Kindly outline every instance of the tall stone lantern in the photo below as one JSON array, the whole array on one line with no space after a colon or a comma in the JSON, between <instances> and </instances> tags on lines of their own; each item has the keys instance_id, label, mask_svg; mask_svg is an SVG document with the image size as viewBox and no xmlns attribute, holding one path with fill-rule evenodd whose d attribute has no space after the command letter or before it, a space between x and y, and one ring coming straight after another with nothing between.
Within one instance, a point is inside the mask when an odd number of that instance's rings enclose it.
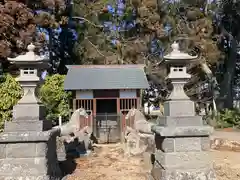
<instances>
[{"instance_id":1,"label":"tall stone lantern","mask_svg":"<svg viewBox=\"0 0 240 180\"><path fill-rule=\"evenodd\" d=\"M17 65L20 70L20 74L16 79L20 84L24 92L23 96L13 108L13 119L9 122L5 122L4 132L0 134L0 179L23 179L36 180L59 179L61 176L61 172L58 164L56 150L56 138L59 134L59 132L51 129L51 121L45 121L45 108L35 94L35 90L40 79L38 71L46 66L48 62L43 58L34 53L35 46L31 44L27 46L28 52L15 58L7 58L10 62Z\"/></svg>"},{"instance_id":2,"label":"tall stone lantern","mask_svg":"<svg viewBox=\"0 0 240 180\"><path fill-rule=\"evenodd\" d=\"M164 103L164 116L157 118L157 125L152 127L153 132L155 132L155 142L156 144L155 159L151 174L151 178L155 180L214 180L216 179L212 164L211 158L209 156L210 142L209 135L214 131L212 127L204 125L201 116L195 116L195 103L184 93L184 86L191 77L187 72L186 66L192 61L197 59L197 56L191 56L186 53L180 52L178 43L174 42L172 45L172 52L164 57L170 68L170 72L168 76L172 83L173 88L168 101Z\"/></svg>"},{"instance_id":3,"label":"tall stone lantern","mask_svg":"<svg viewBox=\"0 0 240 180\"><path fill-rule=\"evenodd\" d=\"M37 97L35 92L37 85L40 80L38 76L40 70L44 68L49 63L44 58L39 56L34 53L35 45L31 44L27 46L28 51L25 55L21 55L15 58L7 58L11 63L16 65L20 70L20 75L16 79L20 84L24 91L23 96L18 102L18 104L13 107L13 122L10 122L11 125L16 122L19 123L23 121L27 121L31 120L34 125L32 126L27 125L24 129L29 131L34 130L41 130L45 128L43 124L44 121L39 121L44 119L46 114L45 112L45 108ZM11 131L11 129L8 125L8 122L5 127L5 131ZM19 130L25 127L18 126Z\"/></svg>"}]
</instances>

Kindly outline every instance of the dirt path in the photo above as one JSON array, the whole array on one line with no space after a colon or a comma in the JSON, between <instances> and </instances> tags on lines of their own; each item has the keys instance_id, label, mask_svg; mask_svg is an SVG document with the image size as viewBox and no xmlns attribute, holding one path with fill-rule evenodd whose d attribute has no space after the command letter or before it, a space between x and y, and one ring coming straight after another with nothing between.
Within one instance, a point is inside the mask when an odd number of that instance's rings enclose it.
<instances>
[{"instance_id":1,"label":"dirt path","mask_svg":"<svg viewBox=\"0 0 240 180\"><path fill-rule=\"evenodd\" d=\"M97 151L91 155L91 157L79 159L76 160L77 163L77 167L74 173L70 176L69 176L68 180L148 180L147 176L149 168L148 169L144 163L143 158L137 157L132 157L128 158L124 156L122 148L120 144L113 145L103 145L95 150Z\"/></svg>"},{"instance_id":2,"label":"dirt path","mask_svg":"<svg viewBox=\"0 0 240 180\"><path fill-rule=\"evenodd\" d=\"M79 159L76 160L77 164L77 167L74 173L68 177L68 180L148 180L147 176L149 172L151 167L148 165L146 165L146 160L142 157L124 157L122 147L120 144L115 145L104 145L100 148L96 149L96 151L91 157ZM211 153L214 162L214 166L218 177L217 180L240 180L240 152L234 152L216 151L212 150Z\"/></svg>"},{"instance_id":3,"label":"dirt path","mask_svg":"<svg viewBox=\"0 0 240 180\"><path fill-rule=\"evenodd\" d=\"M214 162L214 166L217 174L217 180L239 180L240 178L240 152L219 151L216 151L212 150L211 152L212 158Z\"/></svg>"}]
</instances>

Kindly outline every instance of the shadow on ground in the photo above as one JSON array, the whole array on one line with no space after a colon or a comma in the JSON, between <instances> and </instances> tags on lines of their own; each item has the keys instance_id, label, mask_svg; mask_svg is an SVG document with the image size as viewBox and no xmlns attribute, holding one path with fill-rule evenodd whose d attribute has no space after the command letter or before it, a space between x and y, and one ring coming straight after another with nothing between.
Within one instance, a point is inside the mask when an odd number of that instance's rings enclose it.
<instances>
[{"instance_id":1,"label":"shadow on ground","mask_svg":"<svg viewBox=\"0 0 240 180\"><path fill-rule=\"evenodd\" d=\"M60 161L59 164L61 170L64 177L65 176L71 174L74 172L77 166L77 164L74 158L68 158L64 161Z\"/></svg>"},{"instance_id":2,"label":"shadow on ground","mask_svg":"<svg viewBox=\"0 0 240 180\"><path fill-rule=\"evenodd\" d=\"M83 142L85 141L79 142L77 137L76 139L75 137L74 141L67 143L68 142L64 142L64 146L66 154L66 160L62 161L59 161L59 165L62 172L63 177L67 176L67 175L71 174L76 170L77 166L76 159L79 159L82 155L82 157L86 157L88 153L87 154L87 150L89 150L94 151L94 147L91 142L86 149L86 144ZM96 137L92 134L91 135L90 139L93 143L98 144L98 141Z\"/></svg>"}]
</instances>

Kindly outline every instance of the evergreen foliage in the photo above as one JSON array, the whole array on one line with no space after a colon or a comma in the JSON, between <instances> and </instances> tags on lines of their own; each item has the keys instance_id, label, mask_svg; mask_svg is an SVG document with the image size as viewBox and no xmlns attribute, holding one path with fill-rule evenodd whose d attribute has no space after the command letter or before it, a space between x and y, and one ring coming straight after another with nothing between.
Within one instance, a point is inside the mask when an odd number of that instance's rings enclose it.
<instances>
[{"instance_id":1,"label":"evergreen foliage","mask_svg":"<svg viewBox=\"0 0 240 180\"><path fill-rule=\"evenodd\" d=\"M48 76L46 78L45 83L41 86L40 91L40 98L47 110L47 119L53 121L54 124L57 121L59 116L62 116L63 119L69 118L70 107L69 107L71 95L71 93L69 92L64 91L64 80L65 76L64 75L54 74L56 75Z\"/></svg>"},{"instance_id":2,"label":"evergreen foliage","mask_svg":"<svg viewBox=\"0 0 240 180\"><path fill-rule=\"evenodd\" d=\"M21 97L22 95L22 90L19 83L15 81L15 80L11 75L7 74L5 74L2 79L2 81L0 85L0 98L1 96L0 105L0 129L2 129L5 121L7 121L11 120L12 114L12 109L13 107Z\"/></svg>"}]
</instances>

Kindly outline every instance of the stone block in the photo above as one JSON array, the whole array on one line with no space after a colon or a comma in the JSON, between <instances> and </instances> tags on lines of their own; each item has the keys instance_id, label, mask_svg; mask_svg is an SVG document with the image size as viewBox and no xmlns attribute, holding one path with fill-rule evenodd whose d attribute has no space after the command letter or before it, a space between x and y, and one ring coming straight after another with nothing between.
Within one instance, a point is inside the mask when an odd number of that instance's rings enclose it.
<instances>
[{"instance_id":1,"label":"stone block","mask_svg":"<svg viewBox=\"0 0 240 180\"><path fill-rule=\"evenodd\" d=\"M152 126L152 130L153 132L162 136L171 137L179 137L177 136L184 137L195 137L200 136L198 137L204 136L208 136L212 134L213 132L213 127L209 126L205 125L207 126L195 126L177 127L170 127L156 126Z\"/></svg>"},{"instance_id":2,"label":"stone block","mask_svg":"<svg viewBox=\"0 0 240 180\"><path fill-rule=\"evenodd\" d=\"M174 101L168 101L164 103L164 115L167 116L175 116L173 117L180 116L195 116L195 106L193 101L187 100L180 100L176 101L172 100Z\"/></svg>"},{"instance_id":3,"label":"stone block","mask_svg":"<svg viewBox=\"0 0 240 180\"><path fill-rule=\"evenodd\" d=\"M214 170L210 167L206 167L199 169L193 169L195 168L187 169L169 169L167 168L165 169L158 164L156 163L154 166L154 167L151 172L151 174L154 180L216 180L216 176Z\"/></svg>"},{"instance_id":4,"label":"stone block","mask_svg":"<svg viewBox=\"0 0 240 180\"><path fill-rule=\"evenodd\" d=\"M13 143L15 144L8 143L6 147L7 147L6 150L6 157L9 158L28 158L35 157L36 155L36 144L34 143Z\"/></svg>"},{"instance_id":5,"label":"stone block","mask_svg":"<svg viewBox=\"0 0 240 180\"><path fill-rule=\"evenodd\" d=\"M47 147L47 143L41 142L40 143L36 143L36 156L39 157L45 157L47 153L47 149L48 151Z\"/></svg>"},{"instance_id":6,"label":"stone block","mask_svg":"<svg viewBox=\"0 0 240 180\"><path fill-rule=\"evenodd\" d=\"M206 168L202 169L189 169L188 171L184 170L180 170L176 171L176 180L198 180L196 179L201 180L214 180L218 179L216 177L216 175L213 169L213 168ZM167 176L166 180L169 180Z\"/></svg>"},{"instance_id":7,"label":"stone block","mask_svg":"<svg viewBox=\"0 0 240 180\"><path fill-rule=\"evenodd\" d=\"M174 139L172 138L166 138L162 136L161 137L158 133L157 135L156 133L155 138L156 149L160 150L164 152L174 152Z\"/></svg>"},{"instance_id":8,"label":"stone block","mask_svg":"<svg viewBox=\"0 0 240 180\"><path fill-rule=\"evenodd\" d=\"M44 131L48 130L52 128L52 124L51 121L41 120L35 120L31 121L29 120L25 121L21 120L23 121L13 120L15 121L6 122L4 128L4 132L25 131Z\"/></svg>"},{"instance_id":9,"label":"stone block","mask_svg":"<svg viewBox=\"0 0 240 180\"><path fill-rule=\"evenodd\" d=\"M0 134L0 143L6 143L27 142L41 142L48 141L50 137L53 134L59 134L58 130L54 130L54 129L50 131L37 132L33 131L20 132L22 131L16 132L5 132Z\"/></svg>"},{"instance_id":10,"label":"stone block","mask_svg":"<svg viewBox=\"0 0 240 180\"><path fill-rule=\"evenodd\" d=\"M18 104L13 107L13 120L25 120L23 121L30 120L43 120L46 116L46 111L45 107L41 104L34 103L34 104L29 103L23 104Z\"/></svg>"},{"instance_id":11,"label":"stone block","mask_svg":"<svg viewBox=\"0 0 240 180\"><path fill-rule=\"evenodd\" d=\"M6 144L0 144L0 159L6 158Z\"/></svg>"},{"instance_id":12,"label":"stone block","mask_svg":"<svg viewBox=\"0 0 240 180\"><path fill-rule=\"evenodd\" d=\"M182 152L197 151L201 151L201 138L195 137L178 137L174 139L175 143L175 151L178 152Z\"/></svg>"},{"instance_id":13,"label":"stone block","mask_svg":"<svg viewBox=\"0 0 240 180\"><path fill-rule=\"evenodd\" d=\"M209 154L205 151L197 152L181 152L165 153L161 151L157 150L155 153L155 157L156 161L160 163L164 168L188 169L197 168L203 168L211 165Z\"/></svg>"},{"instance_id":14,"label":"stone block","mask_svg":"<svg viewBox=\"0 0 240 180\"><path fill-rule=\"evenodd\" d=\"M47 175L43 175L29 176L5 176L5 177L0 175L0 180L60 180L60 178L55 179L51 179L53 178Z\"/></svg>"},{"instance_id":15,"label":"stone block","mask_svg":"<svg viewBox=\"0 0 240 180\"><path fill-rule=\"evenodd\" d=\"M210 149L210 138L208 137L203 137L199 138L201 139L201 150L204 151L209 151Z\"/></svg>"},{"instance_id":16,"label":"stone block","mask_svg":"<svg viewBox=\"0 0 240 180\"><path fill-rule=\"evenodd\" d=\"M20 179L38 179L42 180L46 179L59 180L62 174L57 160L56 147L56 136L59 135L58 130L53 130L46 132L20 132L2 133L0 137L0 145L6 145L6 158L0 159L0 179L13 179L17 177Z\"/></svg>"},{"instance_id":17,"label":"stone block","mask_svg":"<svg viewBox=\"0 0 240 180\"><path fill-rule=\"evenodd\" d=\"M175 126L180 127L187 126L201 126L203 125L203 121L201 116L175 116L177 117L169 116L159 116L157 119L156 124L160 126L177 127Z\"/></svg>"},{"instance_id":18,"label":"stone block","mask_svg":"<svg viewBox=\"0 0 240 180\"><path fill-rule=\"evenodd\" d=\"M4 159L1 159L0 162L0 175L4 177L11 176L11 177L18 176L33 176L46 174L47 176L48 169L47 162L46 158L8 158Z\"/></svg>"}]
</instances>

